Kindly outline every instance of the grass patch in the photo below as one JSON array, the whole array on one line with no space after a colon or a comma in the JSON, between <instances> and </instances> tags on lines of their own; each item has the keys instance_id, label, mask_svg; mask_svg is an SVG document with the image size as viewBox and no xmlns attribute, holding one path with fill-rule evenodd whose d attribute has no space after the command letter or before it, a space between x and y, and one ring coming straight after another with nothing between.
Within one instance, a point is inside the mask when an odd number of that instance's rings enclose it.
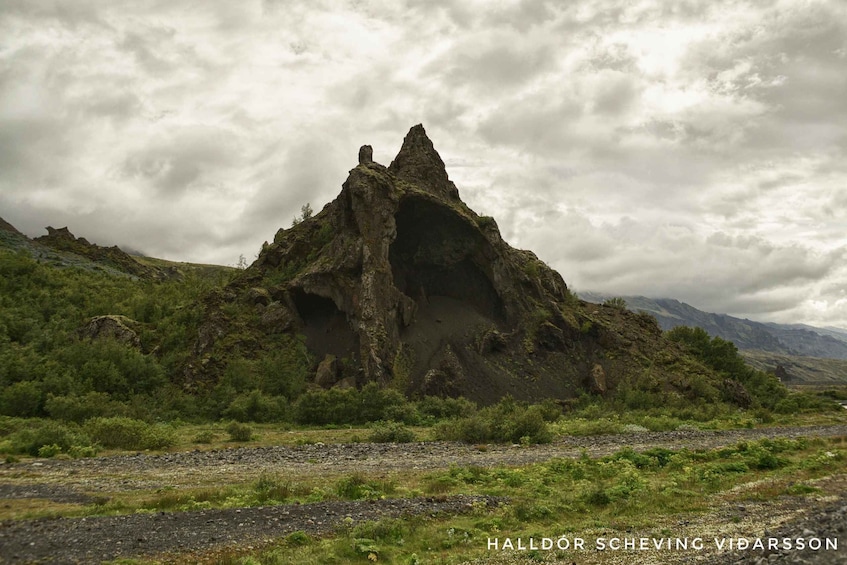
<instances>
[{"instance_id":1,"label":"grass patch","mask_svg":"<svg viewBox=\"0 0 847 565\"><path fill-rule=\"evenodd\" d=\"M427 494L446 495L460 493L507 495L511 501L507 506L495 509L475 508L467 515L446 517L424 516L402 520L386 520L345 526L334 536L318 540L303 534L265 550L249 553L234 552L225 562L254 563L329 563L333 562L454 563L491 556L485 547L488 537L539 537L551 531L582 536L590 540L595 536L630 535L635 531L658 536L678 529L679 516L709 512L721 506L746 501L770 500L783 496L804 496L818 492L813 479L847 471L844 446L833 447L831 442L781 439L747 442L708 451L673 450L656 448L641 453L627 448L603 458L558 459L517 468L462 466L425 474L420 483ZM336 482L336 495L354 498L380 496L373 479L355 473ZM573 552L559 552L556 558L580 561ZM407 487L402 480L397 490Z\"/></svg>"}]
</instances>

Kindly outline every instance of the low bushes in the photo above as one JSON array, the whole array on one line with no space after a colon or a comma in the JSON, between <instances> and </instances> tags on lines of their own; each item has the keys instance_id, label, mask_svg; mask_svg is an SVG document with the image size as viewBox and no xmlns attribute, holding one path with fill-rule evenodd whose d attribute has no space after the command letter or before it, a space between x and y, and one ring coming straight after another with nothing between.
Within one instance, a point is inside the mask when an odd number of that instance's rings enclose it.
<instances>
[{"instance_id":1,"label":"low bushes","mask_svg":"<svg viewBox=\"0 0 847 565\"><path fill-rule=\"evenodd\" d=\"M393 389L382 388L376 383L369 383L360 390L346 389L315 390L304 393L294 404L294 419L296 423L321 425L332 424L361 424L389 419L388 414L406 405L407 401L403 394Z\"/></svg>"},{"instance_id":2,"label":"low bushes","mask_svg":"<svg viewBox=\"0 0 847 565\"><path fill-rule=\"evenodd\" d=\"M416 440L414 432L410 429L401 423L395 422L379 422L373 426L372 431L369 437L369 442L380 443L409 443Z\"/></svg>"},{"instance_id":3,"label":"low bushes","mask_svg":"<svg viewBox=\"0 0 847 565\"><path fill-rule=\"evenodd\" d=\"M537 443L549 443L553 436L546 419L554 415L550 411L539 405L528 406L516 403L511 397L506 397L497 404L480 410L470 416L441 422L435 426L435 435L437 439L444 440L462 441L470 443L497 442L506 442L526 444Z\"/></svg>"},{"instance_id":4,"label":"low bushes","mask_svg":"<svg viewBox=\"0 0 847 565\"><path fill-rule=\"evenodd\" d=\"M123 417L112 417L108 418L93 418L85 423L84 428L90 437L104 447L109 448L132 450L161 449L174 445L176 438L173 428L163 424L149 424L140 420Z\"/></svg>"},{"instance_id":5,"label":"low bushes","mask_svg":"<svg viewBox=\"0 0 847 565\"><path fill-rule=\"evenodd\" d=\"M253 439L253 431L251 427L245 424L233 421L228 425L226 429L231 441L242 442L247 442Z\"/></svg>"},{"instance_id":6,"label":"low bushes","mask_svg":"<svg viewBox=\"0 0 847 565\"><path fill-rule=\"evenodd\" d=\"M92 442L89 436L77 426L69 426L58 422L31 420L26 426L12 432L0 445L5 453L26 454L33 456L51 457L60 453L69 453L75 448L90 446Z\"/></svg>"}]
</instances>

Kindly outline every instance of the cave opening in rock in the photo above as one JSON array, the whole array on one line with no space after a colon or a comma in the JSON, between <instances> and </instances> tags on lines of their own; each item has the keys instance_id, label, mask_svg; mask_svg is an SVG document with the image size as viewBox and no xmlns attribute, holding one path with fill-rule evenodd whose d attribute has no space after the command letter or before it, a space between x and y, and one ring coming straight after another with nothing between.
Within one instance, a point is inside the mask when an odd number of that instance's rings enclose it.
<instances>
[{"instance_id":1,"label":"cave opening in rock","mask_svg":"<svg viewBox=\"0 0 847 565\"><path fill-rule=\"evenodd\" d=\"M355 357L358 346L358 342L355 334L349 324L346 315L340 310L331 299L297 289L291 295L298 313L304 324L301 332L305 335L308 348L320 357L330 354L334 355L340 359Z\"/></svg>"},{"instance_id":2,"label":"cave opening in rock","mask_svg":"<svg viewBox=\"0 0 847 565\"><path fill-rule=\"evenodd\" d=\"M426 303L423 297L441 296L455 299L470 305L480 314L492 320L503 319L503 305L489 278L478 263L484 255L483 248L488 244L484 237L449 207L420 198L408 197L401 202L396 217L397 235L389 250L389 257L395 286L403 293L421 303Z\"/></svg>"}]
</instances>

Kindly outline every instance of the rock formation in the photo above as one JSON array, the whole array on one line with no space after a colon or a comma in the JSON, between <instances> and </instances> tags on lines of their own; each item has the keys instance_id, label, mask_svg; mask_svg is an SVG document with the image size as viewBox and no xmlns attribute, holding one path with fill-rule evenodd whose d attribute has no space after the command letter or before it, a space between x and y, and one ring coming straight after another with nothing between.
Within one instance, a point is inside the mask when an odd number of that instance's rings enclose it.
<instances>
[{"instance_id":1,"label":"rock formation","mask_svg":"<svg viewBox=\"0 0 847 565\"><path fill-rule=\"evenodd\" d=\"M117 341L134 348L140 348L141 344L140 339L135 328L139 327L139 323L125 316L117 315L105 315L92 318L87 324L78 330L79 337L94 340L109 338Z\"/></svg>"},{"instance_id":2,"label":"rock formation","mask_svg":"<svg viewBox=\"0 0 847 565\"><path fill-rule=\"evenodd\" d=\"M116 246L104 247L91 243L84 238L76 238L67 227L55 228L49 225L46 229L49 235L39 237L34 239L36 243L61 251L73 253L139 278L161 280L174 277L175 273L166 270L148 266L140 263L131 256Z\"/></svg>"},{"instance_id":3,"label":"rock formation","mask_svg":"<svg viewBox=\"0 0 847 565\"><path fill-rule=\"evenodd\" d=\"M509 393L518 398L572 397L582 390L606 391L627 375L653 364L649 357L662 339L658 326L632 313L581 303L568 289L561 276L529 251L516 250L503 241L494 218L479 216L462 202L456 187L421 124L410 129L397 156L388 167L372 161L372 148L364 145L359 152L359 163L349 174L338 197L317 214L288 229L279 229L272 243L265 245L256 261L221 293L207 299L194 355L185 375L192 381L213 380L234 348L248 355L251 347L273 348L273 331L303 335L316 362L336 358L338 366L323 362L319 370L321 385L328 386L341 371L355 374L358 386L370 381L396 385L413 394L461 394L487 403ZM256 314L237 323L243 343L220 343L236 322L221 307L227 303L239 304Z\"/></svg>"}]
</instances>

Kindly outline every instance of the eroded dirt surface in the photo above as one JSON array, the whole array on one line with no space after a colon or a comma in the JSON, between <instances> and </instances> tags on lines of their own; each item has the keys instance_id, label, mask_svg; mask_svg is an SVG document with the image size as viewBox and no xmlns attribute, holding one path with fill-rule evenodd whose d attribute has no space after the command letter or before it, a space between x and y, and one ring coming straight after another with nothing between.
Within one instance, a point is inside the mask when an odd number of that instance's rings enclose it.
<instances>
[{"instance_id":1,"label":"eroded dirt surface","mask_svg":"<svg viewBox=\"0 0 847 565\"><path fill-rule=\"evenodd\" d=\"M4 498L46 498L60 502L79 501L98 494L156 488L182 488L228 482L235 476L248 480L266 472L298 476L357 472L380 473L445 469L452 465L505 466L544 461L556 457L601 456L628 447L641 451L652 447L708 449L747 440L782 437L847 437L847 425L722 431L679 431L563 439L550 445L528 447L506 446L473 446L449 442L402 444L349 444L254 448L185 452L157 455L137 454L74 460L41 460L0 466L0 495ZM447 499L425 498L356 502L332 501L313 504L100 517L0 522L0 560L7 562L92 563L115 557L204 550L218 546L259 544L301 529L312 534L328 533L349 518L355 522L411 514L466 511L475 504L494 504L492 499L454 497ZM847 489L844 480L820 487L829 495L818 499L794 497L788 500L723 508L723 514L694 518L692 523L679 523L679 531L705 532L708 524L731 524L739 531L754 534L753 527L788 528L795 537L807 529L821 536L830 531L843 538ZM787 563L802 563L805 557L797 551L778 555L712 555L705 552L689 557L707 563L723 563L731 559L778 560ZM622 554L617 556L584 556L583 563L651 563L647 554L635 561ZM840 551L823 557L841 560L847 551L846 540L840 539ZM496 561L513 557L491 556ZM666 554L658 562L670 562ZM820 559L820 553L808 558Z\"/></svg>"}]
</instances>

